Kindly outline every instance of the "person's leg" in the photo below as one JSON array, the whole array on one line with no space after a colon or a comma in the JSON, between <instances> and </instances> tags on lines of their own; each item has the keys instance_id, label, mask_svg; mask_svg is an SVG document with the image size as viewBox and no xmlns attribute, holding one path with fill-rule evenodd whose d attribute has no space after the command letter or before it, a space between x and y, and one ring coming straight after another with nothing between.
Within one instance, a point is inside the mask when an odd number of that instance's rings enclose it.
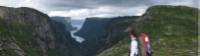
<instances>
[{"instance_id":1,"label":"person's leg","mask_svg":"<svg viewBox=\"0 0 200 56\"><path fill-rule=\"evenodd\" d=\"M130 56L134 56L134 53L132 52L131 51Z\"/></svg>"},{"instance_id":2,"label":"person's leg","mask_svg":"<svg viewBox=\"0 0 200 56\"><path fill-rule=\"evenodd\" d=\"M152 56L152 54L148 53L148 56Z\"/></svg>"}]
</instances>

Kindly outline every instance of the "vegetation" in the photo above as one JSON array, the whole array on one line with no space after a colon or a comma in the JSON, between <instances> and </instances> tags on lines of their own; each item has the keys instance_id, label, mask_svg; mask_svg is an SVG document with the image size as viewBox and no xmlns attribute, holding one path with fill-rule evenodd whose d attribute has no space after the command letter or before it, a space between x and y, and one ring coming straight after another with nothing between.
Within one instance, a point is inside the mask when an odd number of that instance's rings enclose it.
<instances>
[{"instance_id":1,"label":"vegetation","mask_svg":"<svg viewBox=\"0 0 200 56\"><path fill-rule=\"evenodd\" d=\"M61 48L59 48L59 47L64 45L60 45L60 43L55 41L61 41L56 39L54 40L54 36L56 37L53 33L52 29L50 27L50 20L48 16L47 15L40 12L34 9L30 8L23 7L19 8L15 8L7 7L1 6L3 7L0 7L1 12L0 13L0 56L51 56L64 56L59 54L64 54L66 53L61 51L60 52ZM59 44L55 47L60 46L57 48L54 48L55 45L52 45L55 43L59 43ZM63 34L65 34L64 32ZM61 33L60 35L62 35Z\"/></svg>"},{"instance_id":2,"label":"vegetation","mask_svg":"<svg viewBox=\"0 0 200 56\"><path fill-rule=\"evenodd\" d=\"M130 34L127 34L122 37L126 37L124 39L120 41L115 45L113 47L106 50L99 54L98 56L128 56L129 52L130 39L128 38L130 38L129 35Z\"/></svg>"},{"instance_id":3,"label":"vegetation","mask_svg":"<svg viewBox=\"0 0 200 56\"><path fill-rule=\"evenodd\" d=\"M152 7L146 12L150 14L147 15L150 16L148 21L143 21L138 24L138 32L147 32L149 35L152 42L153 47L155 51L154 54L156 56L192 56L197 54L198 46L197 48L198 40L197 41L198 33L198 9L188 7L180 6L176 7L168 6L154 6L156 7Z\"/></svg>"},{"instance_id":4,"label":"vegetation","mask_svg":"<svg viewBox=\"0 0 200 56\"><path fill-rule=\"evenodd\" d=\"M19 48L23 48L21 49L28 54L30 54L26 56L39 56L39 52L38 49L33 47L34 42L32 34L32 29L31 29L32 27L28 24L26 24L22 22L21 23L13 20L11 21L7 21L7 20L0 17L0 39L2 46L0 48L3 50L0 50L0 56L18 56L18 54L10 47L8 46L12 43L16 43L19 47ZM15 47L14 45L13 47Z\"/></svg>"},{"instance_id":5,"label":"vegetation","mask_svg":"<svg viewBox=\"0 0 200 56\"><path fill-rule=\"evenodd\" d=\"M154 50L154 55L152 56L197 56L197 52L198 48L197 43L198 45L198 38L197 40L198 34L198 9L189 7L181 6L154 6L150 8L149 8L145 14L141 17L138 19L145 19L138 22L137 25L136 29L135 29L137 33L145 32L149 34L151 42L152 45ZM128 56L128 47L130 40L129 42L129 37L125 37L124 40L122 40L117 44L111 48L100 54L100 56Z\"/></svg>"}]
</instances>

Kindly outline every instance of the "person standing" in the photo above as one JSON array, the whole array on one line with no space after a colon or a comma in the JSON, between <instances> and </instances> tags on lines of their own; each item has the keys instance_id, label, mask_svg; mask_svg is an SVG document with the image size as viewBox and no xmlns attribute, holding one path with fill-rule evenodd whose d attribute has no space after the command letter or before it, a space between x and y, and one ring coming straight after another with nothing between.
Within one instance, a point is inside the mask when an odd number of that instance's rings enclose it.
<instances>
[{"instance_id":1,"label":"person standing","mask_svg":"<svg viewBox=\"0 0 200 56\"><path fill-rule=\"evenodd\" d=\"M133 32L131 32L131 36L130 34L131 39L130 52L130 54L128 55L133 56L138 56L138 44L136 34Z\"/></svg>"},{"instance_id":2,"label":"person standing","mask_svg":"<svg viewBox=\"0 0 200 56\"><path fill-rule=\"evenodd\" d=\"M144 49L143 47L144 55L145 56L152 56L153 52L153 50L150 44L150 42L148 34L144 32L142 32L140 37L143 39Z\"/></svg>"}]
</instances>

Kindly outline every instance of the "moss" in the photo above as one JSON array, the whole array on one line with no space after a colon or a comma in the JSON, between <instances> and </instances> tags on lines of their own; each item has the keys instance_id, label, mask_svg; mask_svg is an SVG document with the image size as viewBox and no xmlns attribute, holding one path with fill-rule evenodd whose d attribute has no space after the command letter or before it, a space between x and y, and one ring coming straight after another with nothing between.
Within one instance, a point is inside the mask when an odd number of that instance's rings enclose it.
<instances>
[{"instance_id":1,"label":"moss","mask_svg":"<svg viewBox=\"0 0 200 56\"><path fill-rule=\"evenodd\" d=\"M197 27L198 29L197 20L198 10L196 9L187 8L179 7L166 7L168 8L162 7L155 7L150 10L149 10L151 18L149 21L143 21L138 24L137 32L146 32L150 35L152 42L152 44L155 50L155 56L182 56L193 55L197 53L197 48L196 44L198 43L197 36L198 36ZM161 47L163 48L160 48ZM195 53L192 53L193 52Z\"/></svg>"},{"instance_id":2,"label":"moss","mask_svg":"<svg viewBox=\"0 0 200 56\"><path fill-rule=\"evenodd\" d=\"M145 14L140 18L148 17L148 19L147 20L139 21L137 24L136 29L135 29L138 34L142 32L147 32L150 37L151 43L153 47L154 51L154 52L153 56L197 56L197 51L198 45L197 47L198 41L197 39L198 35L198 9L193 8L189 7L181 6L153 6L147 10L146 14ZM125 38L118 43L116 45L100 54L99 56L128 56L128 46L130 41L128 36L126 36Z\"/></svg>"}]
</instances>

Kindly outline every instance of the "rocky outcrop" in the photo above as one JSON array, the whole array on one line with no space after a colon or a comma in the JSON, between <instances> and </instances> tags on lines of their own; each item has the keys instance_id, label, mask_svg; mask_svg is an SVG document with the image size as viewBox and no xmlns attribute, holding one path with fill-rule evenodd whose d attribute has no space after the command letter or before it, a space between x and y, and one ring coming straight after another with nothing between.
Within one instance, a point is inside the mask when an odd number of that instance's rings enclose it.
<instances>
[{"instance_id":1,"label":"rocky outcrop","mask_svg":"<svg viewBox=\"0 0 200 56\"><path fill-rule=\"evenodd\" d=\"M48 56L53 55L51 56L60 55L66 56L68 55L64 53L61 50L61 49L67 51L67 46L65 41L67 40L63 39L64 42L60 43L60 39L56 38L56 34L55 33L51 27L49 18L47 15L40 12L31 8L21 7L22 8L18 8L2 7L1 5L0 10L0 56ZM68 36L69 35L62 37L70 37L70 35ZM59 53L61 52L63 53ZM62 47L64 48L61 48Z\"/></svg>"}]
</instances>

